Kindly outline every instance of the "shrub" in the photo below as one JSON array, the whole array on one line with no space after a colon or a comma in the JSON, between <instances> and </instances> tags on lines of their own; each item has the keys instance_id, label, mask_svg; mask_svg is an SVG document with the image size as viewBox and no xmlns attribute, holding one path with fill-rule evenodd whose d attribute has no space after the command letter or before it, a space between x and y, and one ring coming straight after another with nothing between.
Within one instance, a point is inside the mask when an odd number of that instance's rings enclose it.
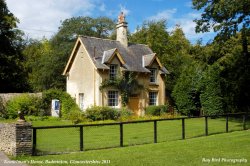
<instances>
[{"instance_id":1,"label":"shrub","mask_svg":"<svg viewBox=\"0 0 250 166\"><path fill-rule=\"evenodd\" d=\"M132 117L133 119L133 112L130 110L126 108L122 108L120 109L119 110L119 120L123 121L130 120L131 120Z\"/></svg>"},{"instance_id":2,"label":"shrub","mask_svg":"<svg viewBox=\"0 0 250 166\"><path fill-rule=\"evenodd\" d=\"M7 114L7 118L17 118L18 114L18 111L22 112L25 115L36 115L34 116L43 115L42 102L41 98L32 95L24 94L23 95L17 96L12 99L11 100L7 102L6 107Z\"/></svg>"},{"instance_id":3,"label":"shrub","mask_svg":"<svg viewBox=\"0 0 250 166\"><path fill-rule=\"evenodd\" d=\"M86 118L83 112L77 111L79 110L75 110L73 111L72 111L68 114L67 119L68 119L72 121L72 123L76 124L86 121Z\"/></svg>"},{"instance_id":4,"label":"shrub","mask_svg":"<svg viewBox=\"0 0 250 166\"><path fill-rule=\"evenodd\" d=\"M62 117L67 118L68 118L68 114L72 111L76 111L81 112L79 107L77 105L74 100L68 93L61 90L52 89L50 90L44 91L42 95L44 108L46 110L46 114L50 116L51 104L52 99L58 99L60 102L61 113Z\"/></svg>"},{"instance_id":5,"label":"shrub","mask_svg":"<svg viewBox=\"0 0 250 166\"><path fill-rule=\"evenodd\" d=\"M168 112L168 105L161 105L159 106L148 106L145 111L145 114L148 115L156 116L160 116Z\"/></svg>"},{"instance_id":6,"label":"shrub","mask_svg":"<svg viewBox=\"0 0 250 166\"><path fill-rule=\"evenodd\" d=\"M92 107L86 109L86 116L89 120L90 119L94 121L99 120L117 120L119 117L119 111L116 109L109 107L92 106Z\"/></svg>"}]
</instances>

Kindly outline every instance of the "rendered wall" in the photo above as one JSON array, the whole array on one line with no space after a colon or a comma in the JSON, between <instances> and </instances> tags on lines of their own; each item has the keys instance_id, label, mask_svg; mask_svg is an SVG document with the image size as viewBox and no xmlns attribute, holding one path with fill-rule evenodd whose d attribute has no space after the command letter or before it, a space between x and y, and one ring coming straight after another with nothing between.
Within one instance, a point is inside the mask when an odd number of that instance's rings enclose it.
<instances>
[{"instance_id":1,"label":"rendered wall","mask_svg":"<svg viewBox=\"0 0 250 166\"><path fill-rule=\"evenodd\" d=\"M77 52L77 54L74 61L73 62L71 69L68 76L67 77L67 92L74 98L75 98L77 104L79 105L79 93L84 93L84 109L85 109L91 105L94 105L95 101L95 80L95 69L93 64L91 60L83 46L80 46Z\"/></svg>"}]
</instances>

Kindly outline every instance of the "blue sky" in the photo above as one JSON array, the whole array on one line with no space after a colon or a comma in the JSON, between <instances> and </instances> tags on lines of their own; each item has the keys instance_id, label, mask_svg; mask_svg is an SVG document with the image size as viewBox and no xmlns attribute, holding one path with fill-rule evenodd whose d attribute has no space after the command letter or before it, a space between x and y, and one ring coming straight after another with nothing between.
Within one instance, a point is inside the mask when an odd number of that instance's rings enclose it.
<instances>
[{"instance_id":1,"label":"blue sky","mask_svg":"<svg viewBox=\"0 0 250 166\"><path fill-rule=\"evenodd\" d=\"M88 16L93 17L106 16L113 19L117 19L118 14L122 11L126 14L126 19L129 25L129 30L133 33L137 26L141 26L144 21L149 20L167 19L167 29L170 33L178 23L182 28L187 38L194 44L201 37L204 43L214 38L214 33L196 34L195 31L195 24L193 20L200 17L200 12L193 9L191 0L17 0L6 0L9 9L20 21L18 27L24 31L27 35L29 37L40 39L43 37L49 38L56 33L60 25L60 21L75 16Z\"/></svg>"}]
</instances>

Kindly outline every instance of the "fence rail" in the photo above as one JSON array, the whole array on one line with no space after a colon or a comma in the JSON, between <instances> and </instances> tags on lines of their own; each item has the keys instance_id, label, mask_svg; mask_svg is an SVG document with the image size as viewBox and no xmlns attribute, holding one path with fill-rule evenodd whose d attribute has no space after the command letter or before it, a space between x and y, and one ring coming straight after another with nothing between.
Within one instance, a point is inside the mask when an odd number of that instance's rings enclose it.
<instances>
[{"instance_id":1,"label":"fence rail","mask_svg":"<svg viewBox=\"0 0 250 166\"><path fill-rule=\"evenodd\" d=\"M203 118L205 119L204 124L205 128L204 129L204 134L202 135L208 136L209 134L209 122L208 118L212 118L225 117L225 132L229 132L229 118L232 117L238 117L238 121L240 120L239 117L240 115L242 119L242 125L241 129L246 131L247 127L247 116L249 116L249 113L230 113L232 114L213 115L209 116L191 117L185 117L165 119L143 120L134 121L118 122L111 123L95 124L68 125L54 126L45 126L33 127L33 155L50 154L50 152L44 151L46 152L39 153L40 150L36 147L43 142L42 141L44 140L39 141L39 144L37 140L39 138L37 134L37 132L43 130L47 131L51 129L62 129L60 130L67 129L77 129L77 132L79 132L79 135L77 136L79 141L78 142L76 138L75 141L79 143L78 146L78 151L82 151L86 150L85 145L85 138L86 138L90 139L87 141L91 142L91 139L95 139L86 137L89 136L93 135L93 133L90 134L84 129L98 127L115 126L119 126L118 128L119 132L113 137L118 138L119 136L119 144L118 146L123 147L124 145L124 137L126 137L124 126L128 126L132 124L140 124L145 123L143 124L153 123L153 129L152 136L153 134L152 140L154 141L144 141L147 142L158 143L158 133L159 135L158 124L159 122L176 121L181 121L181 139L186 139L186 121L192 119ZM65 136L61 133L62 134L54 135L60 137L57 139L63 139L64 137ZM150 129L149 127L146 131L149 138L151 134L147 132L150 130ZM113 129L112 130L112 134L116 133L117 128ZM137 137L135 136L134 136L130 139L132 140ZM97 137L102 138L102 134ZM97 149L101 149L103 147L97 147ZM137 129L133 129L134 132ZM117 145L114 145L114 147L117 147ZM133 144L135 143L131 143L128 145ZM57 152L51 152L54 153L59 153ZM69 137L69 142L71 141ZM139 132L139 129L136 131ZM67 142L63 143L67 144ZM238 122L237 125L239 125Z\"/></svg>"}]
</instances>

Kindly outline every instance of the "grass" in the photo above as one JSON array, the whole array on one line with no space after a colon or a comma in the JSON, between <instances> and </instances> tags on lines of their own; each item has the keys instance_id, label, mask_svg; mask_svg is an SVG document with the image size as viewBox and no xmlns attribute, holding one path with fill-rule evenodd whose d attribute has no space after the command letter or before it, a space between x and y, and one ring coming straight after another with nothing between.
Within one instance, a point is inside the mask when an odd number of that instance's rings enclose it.
<instances>
[{"instance_id":1,"label":"grass","mask_svg":"<svg viewBox=\"0 0 250 166\"><path fill-rule=\"evenodd\" d=\"M15 159L27 162L35 162L46 163L44 164L29 164L34 166L47 165L61 165L59 164L45 164L48 162L57 161L68 162L68 165L89 165L87 164L69 164L76 161L80 162L93 161L93 160L102 162L111 163L103 165L122 166L139 166L143 165L148 166L166 166L170 165L181 166L186 165L195 166L218 165L222 166L235 165L249 165L250 159L250 143L249 145L250 130L245 131L239 131L228 133L206 136L208 137L200 137L191 139L170 141L161 143L127 147L98 150L57 155L39 156L25 156ZM234 160L229 159L242 159L248 163L233 163ZM88 164L91 165L101 165L99 164ZM217 158L217 161L213 160ZM208 163L209 159L211 163Z\"/></svg>"},{"instance_id":2,"label":"grass","mask_svg":"<svg viewBox=\"0 0 250 166\"><path fill-rule=\"evenodd\" d=\"M37 129L37 147L38 154L46 154L62 152L76 152L80 150L80 133L79 128L59 128L55 129ZM84 150L97 149L116 147L119 147L120 143L120 136L119 125L114 125L112 126L98 126L84 127L84 134L83 138L84 142ZM124 146L138 145L141 144L154 143L154 125L153 121L148 123L126 124L123 125ZM158 142L164 142L169 141L178 140L182 139L182 133L181 120L172 120L170 121L159 121L157 124L158 138ZM205 134L205 123L204 118L196 118L192 119L185 119L185 128L186 138L192 138L206 135ZM208 129L209 135L225 132L225 118L210 119L209 117L208 122ZM229 124L229 131L242 130L242 124L241 119L230 119ZM53 124L54 125L67 124L70 122L64 121L44 121L42 122L36 121L32 124L36 126L48 124L49 125Z\"/></svg>"}]
</instances>

